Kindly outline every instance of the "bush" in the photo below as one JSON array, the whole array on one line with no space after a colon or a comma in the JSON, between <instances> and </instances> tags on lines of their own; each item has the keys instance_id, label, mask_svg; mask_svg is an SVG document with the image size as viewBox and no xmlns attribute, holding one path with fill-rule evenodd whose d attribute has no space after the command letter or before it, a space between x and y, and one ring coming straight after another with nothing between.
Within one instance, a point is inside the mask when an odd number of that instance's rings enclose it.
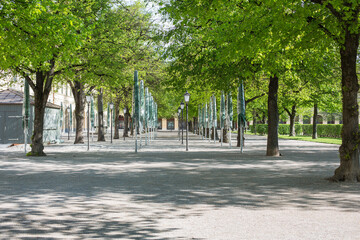
<instances>
[{"instance_id":1,"label":"bush","mask_svg":"<svg viewBox=\"0 0 360 240\"><path fill-rule=\"evenodd\" d=\"M278 130L278 134L281 135L289 135L290 125L288 124L279 124Z\"/></svg>"},{"instance_id":2,"label":"bush","mask_svg":"<svg viewBox=\"0 0 360 240\"><path fill-rule=\"evenodd\" d=\"M323 125L325 124L320 124L318 125L317 126L317 132L319 137L339 138L341 138L341 134L342 124L331 124Z\"/></svg>"},{"instance_id":3,"label":"bush","mask_svg":"<svg viewBox=\"0 0 360 240\"><path fill-rule=\"evenodd\" d=\"M306 136L312 136L313 130L313 125L311 124L304 124L302 125L303 135Z\"/></svg>"},{"instance_id":4,"label":"bush","mask_svg":"<svg viewBox=\"0 0 360 240\"><path fill-rule=\"evenodd\" d=\"M342 124L318 124L317 127L317 133L318 137L338 138L342 138L341 137ZM311 124L295 124L295 131L296 135L312 136L313 125ZM256 126L256 130L257 134L262 135L266 135L268 131L268 125L266 124L257 124ZM289 135L289 124L279 124L278 131L279 135ZM252 125L250 126L251 132L255 133L254 132L254 126Z\"/></svg>"},{"instance_id":5,"label":"bush","mask_svg":"<svg viewBox=\"0 0 360 240\"><path fill-rule=\"evenodd\" d=\"M302 124L295 124L295 134L298 135L303 135L303 133Z\"/></svg>"},{"instance_id":6,"label":"bush","mask_svg":"<svg viewBox=\"0 0 360 240\"><path fill-rule=\"evenodd\" d=\"M257 134L262 135L264 135L268 133L268 125L266 124L257 124L256 126L256 130Z\"/></svg>"}]
</instances>

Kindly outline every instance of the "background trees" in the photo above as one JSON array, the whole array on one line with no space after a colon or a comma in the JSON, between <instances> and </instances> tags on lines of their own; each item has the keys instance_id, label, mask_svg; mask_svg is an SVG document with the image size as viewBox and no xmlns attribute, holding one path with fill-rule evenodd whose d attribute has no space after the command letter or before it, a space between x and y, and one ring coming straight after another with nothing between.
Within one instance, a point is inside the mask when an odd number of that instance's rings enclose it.
<instances>
[{"instance_id":1,"label":"background trees","mask_svg":"<svg viewBox=\"0 0 360 240\"><path fill-rule=\"evenodd\" d=\"M296 107L295 102L308 101L309 96L301 97L299 89L303 89L303 85L309 85L306 91L310 94L310 98L319 99L314 96L327 95L320 91L313 91L321 80L318 72L328 71L328 75L334 72L329 66L341 65L342 106L344 123L342 139L344 144L340 147L341 163L332 180L350 180L359 179L358 136L358 108L357 101L358 83L356 73L356 62L359 39L359 18L360 4L352 1L330 0L313 0L301 2L289 0L260 2L256 1L201 1L193 0L181 1L174 0L170 1L158 1L164 14L174 21L174 29L166 33L166 38L173 47L170 51L172 59L186 78L177 82L183 85L192 77L202 75L202 80L198 79L199 85L207 81L217 82L221 83L222 79L214 77L211 65L222 66L229 66L234 70L230 77L237 79L239 75L248 76L250 67L255 67L256 71L263 74L269 80L268 101L268 116L269 126L267 155L278 155L277 145L278 101L278 86L286 86L287 96L282 97L283 105L288 111L292 115ZM247 67L238 68L238 64L244 59L248 59ZM335 81L330 81L330 85L336 89L338 85ZM302 84L292 84L295 79L301 79ZM305 72L311 77L307 79L301 71ZM310 67L309 62L313 63L316 67ZM332 57L336 51L338 57ZM228 69L222 68L223 73ZM215 83L213 87L219 86ZM230 89L231 84L227 83Z\"/></svg>"}]
</instances>

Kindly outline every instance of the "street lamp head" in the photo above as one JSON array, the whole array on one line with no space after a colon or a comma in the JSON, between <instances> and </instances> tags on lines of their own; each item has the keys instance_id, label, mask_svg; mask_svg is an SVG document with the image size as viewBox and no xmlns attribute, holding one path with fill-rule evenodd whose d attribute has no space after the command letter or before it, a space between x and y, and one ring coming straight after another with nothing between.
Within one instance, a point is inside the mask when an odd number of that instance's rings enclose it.
<instances>
[{"instance_id":1,"label":"street lamp head","mask_svg":"<svg viewBox=\"0 0 360 240\"><path fill-rule=\"evenodd\" d=\"M123 110L124 114L126 114L127 110L125 106Z\"/></svg>"},{"instance_id":2,"label":"street lamp head","mask_svg":"<svg viewBox=\"0 0 360 240\"><path fill-rule=\"evenodd\" d=\"M114 106L115 105L111 102L109 105L110 109L112 110Z\"/></svg>"},{"instance_id":3,"label":"street lamp head","mask_svg":"<svg viewBox=\"0 0 360 240\"><path fill-rule=\"evenodd\" d=\"M89 103L91 102L91 96L90 95L86 95L86 102Z\"/></svg>"},{"instance_id":4,"label":"street lamp head","mask_svg":"<svg viewBox=\"0 0 360 240\"><path fill-rule=\"evenodd\" d=\"M180 106L182 110L183 108L184 110L184 102L181 102Z\"/></svg>"},{"instance_id":5,"label":"street lamp head","mask_svg":"<svg viewBox=\"0 0 360 240\"><path fill-rule=\"evenodd\" d=\"M181 108L179 106L178 108L178 114L182 113L181 112Z\"/></svg>"},{"instance_id":6,"label":"street lamp head","mask_svg":"<svg viewBox=\"0 0 360 240\"><path fill-rule=\"evenodd\" d=\"M184 99L186 103L189 103L190 98L190 94L186 91L186 93L184 95Z\"/></svg>"}]
</instances>

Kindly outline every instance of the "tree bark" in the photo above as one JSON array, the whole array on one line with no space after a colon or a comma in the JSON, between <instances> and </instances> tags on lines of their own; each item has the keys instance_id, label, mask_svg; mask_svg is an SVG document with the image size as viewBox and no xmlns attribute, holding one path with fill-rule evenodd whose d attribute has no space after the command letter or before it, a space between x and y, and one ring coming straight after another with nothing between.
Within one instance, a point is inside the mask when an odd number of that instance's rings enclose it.
<instances>
[{"instance_id":1,"label":"tree bark","mask_svg":"<svg viewBox=\"0 0 360 240\"><path fill-rule=\"evenodd\" d=\"M78 81L73 81L75 82L68 81L68 82L70 86L74 97L75 105L75 109L76 129L76 134L74 144L77 144L84 143L83 131L85 111L85 100L84 87L83 83L82 83Z\"/></svg>"},{"instance_id":2,"label":"tree bark","mask_svg":"<svg viewBox=\"0 0 360 240\"><path fill-rule=\"evenodd\" d=\"M296 104L294 104L291 109L291 111L289 111L289 110L285 108L285 110L288 114L290 119L289 132L289 136L295 136L296 134L295 129L295 125L296 109Z\"/></svg>"},{"instance_id":3,"label":"tree bark","mask_svg":"<svg viewBox=\"0 0 360 240\"><path fill-rule=\"evenodd\" d=\"M120 94L118 93L119 95L116 97L114 105L115 115L114 126L115 124L114 128L115 126L114 133L114 139L119 139L119 130L120 124L119 113L120 115L119 110L120 106L121 98Z\"/></svg>"},{"instance_id":4,"label":"tree bark","mask_svg":"<svg viewBox=\"0 0 360 240\"><path fill-rule=\"evenodd\" d=\"M359 45L359 34L352 31L351 26L346 23L345 38L344 44L340 50L342 75L342 100L343 114L342 143L339 149L340 157L340 166L335 171L335 173L331 180L338 181L360 181L359 156L359 146L358 148L359 140L359 108L357 100L357 96L359 89L359 85L357 77L356 68L357 53Z\"/></svg>"},{"instance_id":5,"label":"tree bark","mask_svg":"<svg viewBox=\"0 0 360 240\"><path fill-rule=\"evenodd\" d=\"M268 100L268 129L267 146L267 150L266 155L269 156L278 156L280 155L279 151L278 138L278 124L279 120L278 107L277 101L278 95L278 77L275 75L270 77L269 87Z\"/></svg>"},{"instance_id":6,"label":"tree bark","mask_svg":"<svg viewBox=\"0 0 360 240\"><path fill-rule=\"evenodd\" d=\"M98 124L97 128L98 132L98 140L96 141L105 141L104 127L103 112L103 92L101 88L99 91L97 102L98 108Z\"/></svg>"},{"instance_id":7,"label":"tree bark","mask_svg":"<svg viewBox=\"0 0 360 240\"><path fill-rule=\"evenodd\" d=\"M253 126L255 136L256 134L256 122L257 124L256 119L256 114L257 114L254 110L253 115Z\"/></svg>"},{"instance_id":8,"label":"tree bark","mask_svg":"<svg viewBox=\"0 0 360 240\"><path fill-rule=\"evenodd\" d=\"M31 87L34 93L35 99L35 106L34 127L33 134L31 138L32 142L31 147L31 151L28 155L35 156L46 156L43 150L44 149L43 140L44 118L46 105L49 94L51 90L54 75L55 61L51 59L50 63L51 67L49 71L45 72L38 70L35 75L36 79L36 86L29 76L24 74L24 77Z\"/></svg>"},{"instance_id":9,"label":"tree bark","mask_svg":"<svg viewBox=\"0 0 360 240\"><path fill-rule=\"evenodd\" d=\"M36 156L46 156L46 155L43 150L44 149L43 140L43 139L44 117L46 104L48 96L41 90L43 89L38 87L34 90L35 102L35 106L34 129L33 134L31 138L32 142L31 147L31 154L29 155ZM36 72L36 80L37 84L44 81L44 77L42 73L40 73Z\"/></svg>"},{"instance_id":10,"label":"tree bark","mask_svg":"<svg viewBox=\"0 0 360 240\"><path fill-rule=\"evenodd\" d=\"M313 122L313 127L312 125L313 129L312 134L312 139L317 139L317 122L318 110L318 106L316 102L314 104Z\"/></svg>"},{"instance_id":11,"label":"tree bark","mask_svg":"<svg viewBox=\"0 0 360 240\"><path fill-rule=\"evenodd\" d=\"M126 114L123 115L125 115L124 118L124 128L123 137L129 137L128 132L129 126L128 128L129 118L130 114L128 113L128 109L126 106Z\"/></svg>"}]
</instances>

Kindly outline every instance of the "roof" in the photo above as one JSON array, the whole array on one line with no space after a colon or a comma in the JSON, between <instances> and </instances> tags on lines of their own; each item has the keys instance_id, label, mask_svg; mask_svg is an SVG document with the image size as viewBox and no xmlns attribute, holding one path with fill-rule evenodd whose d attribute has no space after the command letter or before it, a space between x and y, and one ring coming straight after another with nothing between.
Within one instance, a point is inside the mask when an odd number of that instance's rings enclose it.
<instances>
[{"instance_id":1,"label":"roof","mask_svg":"<svg viewBox=\"0 0 360 240\"><path fill-rule=\"evenodd\" d=\"M18 91L14 90L7 89L7 90L0 91L0 105L22 105L23 103L23 92ZM46 107L51 108L59 109L62 108L58 105L48 102L47 101ZM35 104L34 97L32 96L30 96L30 104L33 105Z\"/></svg>"}]
</instances>

